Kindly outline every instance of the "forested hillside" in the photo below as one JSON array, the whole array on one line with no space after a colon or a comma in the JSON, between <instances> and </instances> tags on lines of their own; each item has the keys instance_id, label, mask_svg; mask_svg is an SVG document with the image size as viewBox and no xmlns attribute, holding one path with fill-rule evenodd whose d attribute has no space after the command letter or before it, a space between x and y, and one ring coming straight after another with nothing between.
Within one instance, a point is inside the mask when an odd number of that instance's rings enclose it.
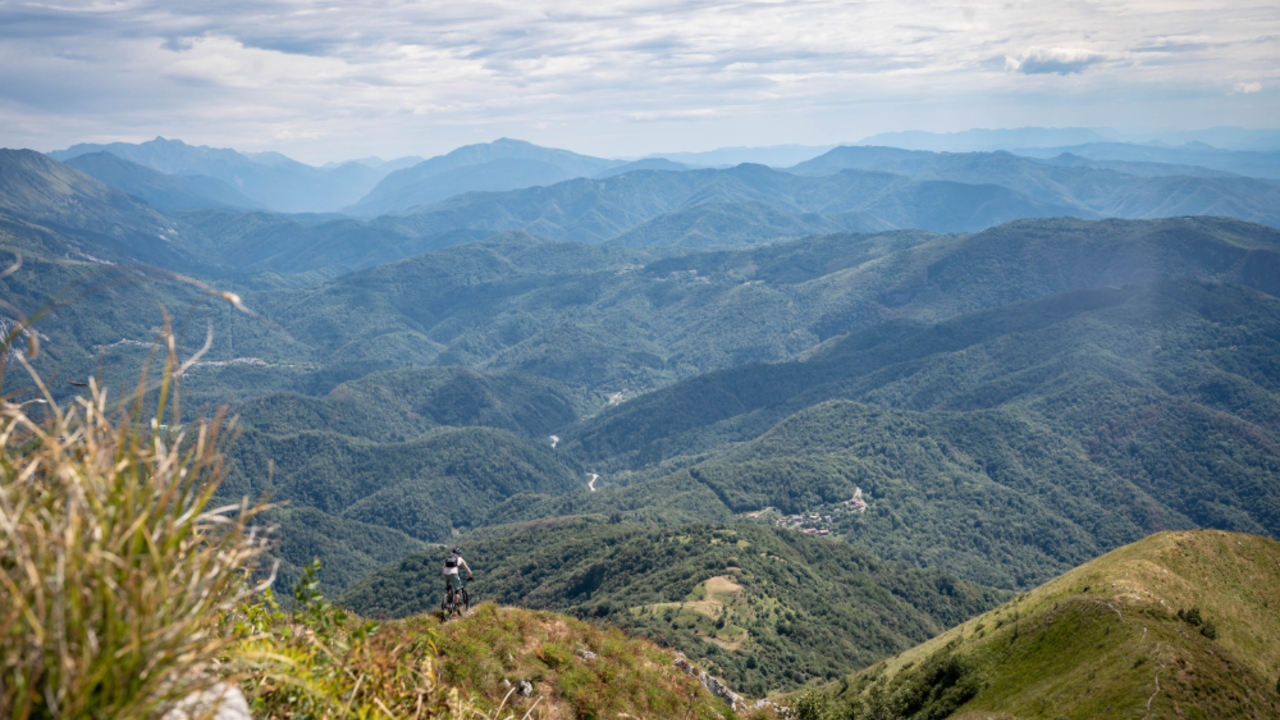
<instances>
[{"instance_id":1,"label":"forested hillside","mask_svg":"<svg viewBox=\"0 0 1280 720\"><path fill-rule=\"evenodd\" d=\"M938 153L882 147L841 147L789 169L793 173L809 176L823 176L851 169L895 173L917 181L938 180L978 185L988 183L1012 189L1038 201L1074 208L1073 216L1147 218L1214 213L1277 226L1277 187L1263 180L1155 164L1137 168L1095 167L1088 163L1042 162L1004 152L986 153Z\"/></svg>"},{"instance_id":2,"label":"forested hillside","mask_svg":"<svg viewBox=\"0 0 1280 720\"><path fill-rule=\"evenodd\" d=\"M674 530L654 530L629 523L605 524L570 522L464 547L478 579L471 588L476 598L533 608L562 610L603 621L679 649L704 662L743 691L762 696L768 688L801 686L811 678L833 678L914 645L1004 599L1002 593L963 582L950 575L885 562L847 546L766 527L693 525ZM370 576L344 594L341 600L361 613L383 613L395 617L424 612L439 603L441 552L429 552L408 557Z\"/></svg>"},{"instance_id":3,"label":"forested hillside","mask_svg":"<svg viewBox=\"0 0 1280 720\"><path fill-rule=\"evenodd\" d=\"M1269 293L1280 292L1280 232L1223 219L1176 219L1152 222L1094 221L1028 220L972 235L934 235L917 232L820 236L751 250L690 253L555 243L521 234L508 234L352 274L302 290L246 294L246 298L305 346L276 347L280 337L243 318L232 329L241 350L264 358L286 356L323 365L310 386L292 386L309 394L325 394L338 382L371 372L415 365L464 365L487 371L518 371L608 393L649 390L692 375L753 362L787 360L829 337L897 318L937 319L1076 289L1182 277L1252 286Z\"/></svg>"},{"instance_id":4,"label":"forested hillside","mask_svg":"<svg viewBox=\"0 0 1280 720\"><path fill-rule=\"evenodd\" d=\"M825 526L884 557L962 570L965 577L1010 588L1038 582L1109 549L1157 530L1205 525L1271 535L1280 527L1275 428L1280 415L1275 376L1280 310L1276 300L1244 289L1182 282L1081 292L934 324L892 323L831 341L800 362L746 367L696 378L611 409L565 434L566 446L602 474L607 489L593 495L521 502L496 511L492 521L507 523L544 515L627 512L688 514L693 506L709 520L774 507L784 513L831 512L859 486L871 499L865 513L839 513ZM697 503L642 488L673 470L672 484L694 493L695 483L707 486Z\"/></svg>"}]
</instances>

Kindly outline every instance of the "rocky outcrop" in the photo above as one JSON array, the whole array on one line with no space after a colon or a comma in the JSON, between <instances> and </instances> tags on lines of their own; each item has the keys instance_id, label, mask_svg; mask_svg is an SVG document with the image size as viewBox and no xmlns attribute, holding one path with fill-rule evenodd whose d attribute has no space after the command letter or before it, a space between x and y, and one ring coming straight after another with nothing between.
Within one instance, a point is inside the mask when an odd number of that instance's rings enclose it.
<instances>
[{"instance_id":1,"label":"rocky outcrop","mask_svg":"<svg viewBox=\"0 0 1280 720\"><path fill-rule=\"evenodd\" d=\"M729 704L735 713L747 711L747 705L742 697L730 689L719 680L693 665L683 653L678 653L673 664L687 674L697 679L708 692Z\"/></svg>"}]
</instances>

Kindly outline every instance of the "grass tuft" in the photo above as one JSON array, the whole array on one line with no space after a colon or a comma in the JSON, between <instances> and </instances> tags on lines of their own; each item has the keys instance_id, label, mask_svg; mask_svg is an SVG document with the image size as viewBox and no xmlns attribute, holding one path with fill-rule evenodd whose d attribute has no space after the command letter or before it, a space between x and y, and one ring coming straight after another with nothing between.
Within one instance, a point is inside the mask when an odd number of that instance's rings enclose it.
<instances>
[{"instance_id":1,"label":"grass tuft","mask_svg":"<svg viewBox=\"0 0 1280 720\"><path fill-rule=\"evenodd\" d=\"M181 372L168 322L160 338L168 344L163 373L156 387L148 386L145 371L135 394L121 409L111 409L106 391L90 380L83 395L60 407L33 371L38 398L21 404L8 397L0 401L0 716L16 719L65 717L142 718L157 716L191 692L206 689L218 680L211 667L238 638L225 627L227 612L254 589L246 585L244 572L266 549L266 533L252 524L262 505L210 506L224 475L223 450L231 435L223 414L184 426L175 401Z\"/></svg>"}]
</instances>

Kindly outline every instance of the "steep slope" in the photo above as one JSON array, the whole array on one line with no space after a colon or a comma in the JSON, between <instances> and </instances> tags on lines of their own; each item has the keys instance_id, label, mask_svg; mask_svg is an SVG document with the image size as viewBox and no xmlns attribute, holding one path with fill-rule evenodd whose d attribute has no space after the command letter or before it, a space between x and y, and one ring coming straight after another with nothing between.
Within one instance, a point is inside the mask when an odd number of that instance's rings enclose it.
<instances>
[{"instance_id":1,"label":"steep slope","mask_svg":"<svg viewBox=\"0 0 1280 720\"><path fill-rule=\"evenodd\" d=\"M692 526L664 532L628 524L570 523L464 546L464 553L479 578L472 588L476 596L533 608L558 609L602 620L665 643L707 663L734 686L756 695L781 687L795 688L812 677L830 678L890 654L996 603L1002 594L935 572L914 570L880 560L846 546L766 527ZM379 570L345 593L340 601L359 612L399 616L425 611L438 602L440 552L412 556Z\"/></svg>"},{"instance_id":2,"label":"steep slope","mask_svg":"<svg viewBox=\"0 0 1280 720\"><path fill-rule=\"evenodd\" d=\"M1160 533L1107 554L896 657L858 673L816 704L828 706L834 719L862 720L892 712L894 717L1007 717L1271 718L1280 713L1276 676L1280 660L1280 630L1274 606L1280 596L1280 543L1267 538L1214 531Z\"/></svg>"},{"instance_id":3,"label":"steep slope","mask_svg":"<svg viewBox=\"0 0 1280 720\"><path fill-rule=\"evenodd\" d=\"M186 245L190 240L185 229L147 204L70 167L33 151L0 149L0 211L7 225L6 245L15 249L51 257L75 256L80 260L143 263L172 267L190 267L199 261Z\"/></svg>"},{"instance_id":4,"label":"steep slope","mask_svg":"<svg viewBox=\"0 0 1280 720\"><path fill-rule=\"evenodd\" d=\"M420 205L432 203L466 191L499 191L549 184L576 177L588 177L624 163L586 156L559 149L540 147L524 141L502 138L493 142L463 146L449 153L388 174L365 196L345 210L349 214L366 217L397 213Z\"/></svg>"},{"instance_id":5,"label":"steep slope","mask_svg":"<svg viewBox=\"0 0 1280 720\"><path fill-rule=\"evenodd\" d=\"M106 152L98 152L67 159L66 164L79 170L110 186L130 194L163 211L175 211L218 207L255 208L260 206L224 182L207 176L181 176L167 175L128 161Z\"/></svg>"}]
</instances>

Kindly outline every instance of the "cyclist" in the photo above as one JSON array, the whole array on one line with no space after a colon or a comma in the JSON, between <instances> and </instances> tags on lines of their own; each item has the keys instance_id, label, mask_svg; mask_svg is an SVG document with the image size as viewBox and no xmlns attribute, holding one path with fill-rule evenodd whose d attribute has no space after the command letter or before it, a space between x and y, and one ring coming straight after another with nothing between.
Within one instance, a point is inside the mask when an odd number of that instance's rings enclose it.
<instances>
[{"instance_id":1,"label":"cyclist","mask_svg":"<svg viewBox=\"0 0 1280 720\"><path fill-rule=\"evenodd\" d=\"M442 572L446 580L446 596L452 605L454 594L461 591L464 585L459 570L465 570L467 582L471 580L473 575L471 570L461 555L460 549L455 547L446 558Z\"/></svg>"}]
</instances>

